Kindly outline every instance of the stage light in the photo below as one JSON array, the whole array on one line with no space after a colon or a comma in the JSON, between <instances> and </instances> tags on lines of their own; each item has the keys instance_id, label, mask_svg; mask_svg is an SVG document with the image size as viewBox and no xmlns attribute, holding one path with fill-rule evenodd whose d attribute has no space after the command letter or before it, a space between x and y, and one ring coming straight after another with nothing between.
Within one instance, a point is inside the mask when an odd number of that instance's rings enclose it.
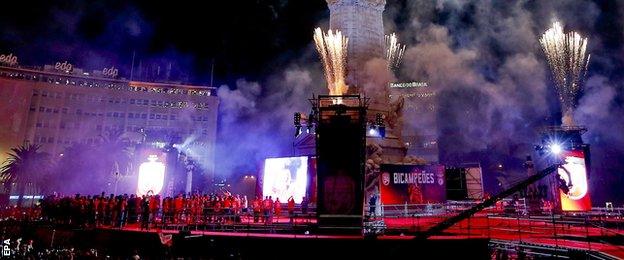
<instances>
[{"instance_id":1,"label":"stage light","mask_svg":"<svg viewBox=\"0 0 624 260\"><path fill-rule=\"evenodd\" d=\"M384 122L383 115L381 113L377 113L375 117L375 124L378 126L384 126Z\"/></svg>"},{"instance_id":2,"label":"stage light","mask_svg":"<svg viewBox=\"0 0 624 260\"><path fill-rule=\"evenodd\" d=\"M555 143L550 145L550 150L553 154L558 155L562 152L562 148L560 144Z\"/></svg>"},{"instance_id":3,"label":"stage light","mask_svg":"<svg viewBox=\"0 0 624 260\"><path fill-rule=\"evenodd\" d=\"M379 134L377 130L378 129L372 128L370 128L368 132L369 136L378 136Z\"/></svg>"},{"instance_id":4,"label":"stage light","mask_svg":"<svg viewBox=\"0 0 624 260\"><path fill-rule=\"evenodd\" d=\"M297 126L301 126L301 113L297 112L295 113L294 114L294 125Z\"/></svg>"}]
</instances>

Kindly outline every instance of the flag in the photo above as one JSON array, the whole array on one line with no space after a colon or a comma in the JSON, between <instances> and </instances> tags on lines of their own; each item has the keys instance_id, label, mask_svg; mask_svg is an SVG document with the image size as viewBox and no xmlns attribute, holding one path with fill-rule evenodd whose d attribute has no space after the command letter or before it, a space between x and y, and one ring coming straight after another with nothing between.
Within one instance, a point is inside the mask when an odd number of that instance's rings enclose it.
<instances>
[{"instance_id":1,"label":"flag","mask_svg":"<svg viewBox=\"0 0 624 260\"><path fill-rule=\"evenodd\" d=\"M173 239L172 241L173 235L171 234L166 235L161 232L162 233L158 233L160 241L164 246L172 246L172 245Z\"/></svg>"}]
</instances>

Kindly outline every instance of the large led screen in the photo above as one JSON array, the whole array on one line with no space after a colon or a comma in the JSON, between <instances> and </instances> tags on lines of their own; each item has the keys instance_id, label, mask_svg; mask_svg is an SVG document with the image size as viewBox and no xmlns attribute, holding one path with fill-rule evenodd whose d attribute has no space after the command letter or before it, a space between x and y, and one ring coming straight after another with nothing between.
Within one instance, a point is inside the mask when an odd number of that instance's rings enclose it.
<instances>
[{"instance_id":1,"label":"large led screen","mask_svg":"<svg viewBox=\"0 0 624 260\"><path fill-rule=\"evenodd\" d=\"M264 164L263 185L262 190L264 196L272 196L273 201L274 199L279 198L281 202L286 202L291 195L296 203L300 203L306 192L308 173L308 157L288 157L284 158L270 158L266 159Z\"/></svg>"},{"instance_id":2,"label":"large led screen","mask_svg":"<svg viewBox=\"0 0 624 260\"><path fill-rule=\"evenodd\" d=\"M161 192L164 185L165 171L165 163L158 161L159 158L155 155L150 155L147 162L142 163L139 168L138 184L137 191L137 195L141 196L149 194L158 194Z\"/></svg>"},{"instance_id":3,"label":"large led screen","mask_svg":"<svg viewBox=\"0 0 624 260\"><path fill-rule=\"evenodd\" d=\"M585 160L584 152L579 150L565 152L563 155L565 162L562 168L557 169L560 177L565 183L569 190L567 194L560 190L560 194L561 206L563 211L587 211L591 210L591 203L589 193L587 175L587 170Z\"/></svg>"}]
</instances>

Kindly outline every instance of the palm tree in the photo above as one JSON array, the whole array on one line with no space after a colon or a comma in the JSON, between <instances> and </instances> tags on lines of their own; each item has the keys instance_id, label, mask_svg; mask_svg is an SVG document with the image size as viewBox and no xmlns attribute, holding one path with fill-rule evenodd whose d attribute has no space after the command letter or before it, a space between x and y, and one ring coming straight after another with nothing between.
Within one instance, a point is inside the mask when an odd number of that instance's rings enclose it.
<instances>
[{"instance_id":1,"label":"palm tree","mask_svg":"<svg viewBox=\"0 0 624 260\"><path fill-rule=\"evenodd\" d=\"M36 184L38 184L49 168L50 162L49 155L40 151L40 146L31 144L29 145L22 145L15 148L12 148L8 158L0 168L0 180L4 185L6 191L9 193L13 185L17 185L19 197L17 203L18 208L22 205L24 195L28 186L33 192L37 188Z\"/></svg>"},{"instance_id":2,"label":"palm tree","mask_svg":"<svg viewBox=\"0 0 624 260\"><path fill-rule=\"evenodd\" d=\"M97 187L105 184L101 180L99 169L103 167L101 162L96 160L101 157L93 152L95 151L93 146L82 143L75 143L70 146L65 148L63 152L63 156L59 158L56 170L56 181L52 181L51 184L57 191L65 193L84 193L90 191L93 187Z\"/></svg>"},{"instance_id":3,"label":"palm tree","mask_svg":"<svg viewBox=\"0 0 624 260\"><path fill-rule=\"evenodd\" d=\"M127 175L130 170L131 165L130 160L133 153L131 143L123 131L119 130L115 131L113 130L104 135L101 135L101 142L98 148L104 157L103 157L107 165L106 167L111 170L111 176L122 175Z\"/></svg>"}]
</instances>

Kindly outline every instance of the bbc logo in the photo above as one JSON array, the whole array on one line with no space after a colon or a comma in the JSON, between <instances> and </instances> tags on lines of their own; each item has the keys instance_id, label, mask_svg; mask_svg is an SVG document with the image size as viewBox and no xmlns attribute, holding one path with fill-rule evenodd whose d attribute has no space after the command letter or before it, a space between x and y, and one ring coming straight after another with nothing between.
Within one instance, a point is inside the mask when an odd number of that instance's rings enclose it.
<instances>
[{"instance_id":1,"label":"bbc logo","mask_svg":"<svg viewBox=\"0 0 624 260\"><path fill-rule=\"evenodd\" d=\"M2 256L9 256L11 255L10 244L10 239L7 239L3 241L3 245Z\"/></svg>"}]
</instances>

